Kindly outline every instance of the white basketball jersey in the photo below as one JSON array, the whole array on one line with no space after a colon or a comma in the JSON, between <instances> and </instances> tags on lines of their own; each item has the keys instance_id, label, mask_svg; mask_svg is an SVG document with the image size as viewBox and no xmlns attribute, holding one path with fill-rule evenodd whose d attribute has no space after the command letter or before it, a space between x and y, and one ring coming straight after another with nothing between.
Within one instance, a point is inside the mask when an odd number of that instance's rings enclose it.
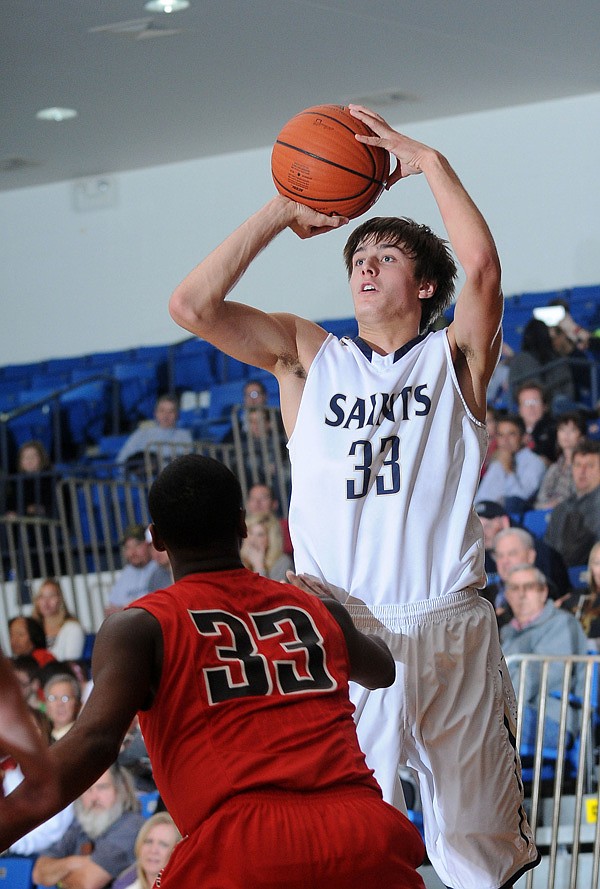
<instances>
[{"instance_id":1,"label":"white basketball jersey","mask_svg":"<svg viewBox=\"0 0 600 889\"><path fill-rule=\"evenodd\" d=\"M362 341L328 336L309 369L294 432L288 444L292 468L292 492L289 521L297 571L311 573L335 583L370 605L405 604L485 585L482 525L472 506L487 445L486 426L475 419L467 408L459 388L445 330L416 338L394 354L379 356Z\"/></svg>"}]
</instances>

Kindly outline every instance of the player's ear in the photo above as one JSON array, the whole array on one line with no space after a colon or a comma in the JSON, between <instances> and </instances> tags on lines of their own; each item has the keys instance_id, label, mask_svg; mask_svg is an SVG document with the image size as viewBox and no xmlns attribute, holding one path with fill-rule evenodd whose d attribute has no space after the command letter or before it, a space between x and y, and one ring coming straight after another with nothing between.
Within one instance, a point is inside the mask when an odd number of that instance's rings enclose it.
<instances>
[{"instance_id":1,"label":"player's ear","mask_svg":"<svg viewBox=\"0 0 600 889\"><path fill-rule=\"evenodd\" d=\"M154 548L158 551L166 551L166 548L159 535L155 525L152 522L148 527Z\"/></svg>"},{"instance_id":2,"label":"player's ear","mask_svg":"<svg viewBox=\"0 0 600 889\"><path fill-rule=\"evenodd\" d=\"M428 280L423 280L420 285L419 290L419 299L427 299L433 297L436 290L436 282Z\"/></svg>"}]
</instances>

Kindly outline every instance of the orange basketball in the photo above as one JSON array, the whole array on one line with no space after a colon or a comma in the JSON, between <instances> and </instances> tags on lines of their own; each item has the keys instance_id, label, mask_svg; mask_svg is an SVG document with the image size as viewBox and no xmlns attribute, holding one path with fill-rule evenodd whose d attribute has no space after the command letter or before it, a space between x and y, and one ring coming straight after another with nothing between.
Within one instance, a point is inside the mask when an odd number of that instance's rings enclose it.
<instances>
[{"instance_id":1,"label":"orange basketball","mask_svg":"<svg viewBox=\"0 0 600 889\"><path fill-rule=\"evenodd\" d=\"M325 214L354 218L366 212L380 197L389 174L390 162L389 152L381 148L363 144L354 138L355 134L373 135L371 129L351 115L347 107L336 105L318 105L304 110L289 120L281 130L272 151L271 166L274 183L281 194Z\"/></svg>"}]
</instances>

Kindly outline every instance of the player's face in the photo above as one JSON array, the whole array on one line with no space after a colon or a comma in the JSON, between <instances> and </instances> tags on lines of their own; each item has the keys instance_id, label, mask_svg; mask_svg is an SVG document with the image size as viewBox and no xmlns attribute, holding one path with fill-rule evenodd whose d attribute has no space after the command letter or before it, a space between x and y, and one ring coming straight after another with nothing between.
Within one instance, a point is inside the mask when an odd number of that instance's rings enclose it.
<instances>
[{"instance_id":1,"label":"player's face","mask_svg":"<svg viewBox=\"0 0 600 889\"><path fill-rule=\"evenodd\" d=\"M142 869L149 879L149 884L153 883L159 871L165 867L176 841L176 835L174 829L168 824L158 824L152 826L142 844L139 855L139 862Z\"/></svg>"},{"instance_id":2,"label":"player's face","mask_svg":"<svg viewBox=\"0 0 600 889\"><path fill-rule=\"evenodd\" d=\"M393 317L405 313L407 307L415 305L419 301L420 287L414 276L414 262L404 254L399 246L384 242L365 241L355 251L350 279L350 284L357 320L368 319L374 316L385 317Z\"/></svg>"},{"instance_id":3,"label":"player's face","mask_svg":"<svg viewBox=\"0 0 600 889\"><path fill-rule=\"evenodd\" d=\"M540 584L537 580L535 571L524 569L511 572L505 590L506 598L517 621L523 623L532 620L541 613L548 595L548 587L544 584Z\"/></svg>"}]
</instances>

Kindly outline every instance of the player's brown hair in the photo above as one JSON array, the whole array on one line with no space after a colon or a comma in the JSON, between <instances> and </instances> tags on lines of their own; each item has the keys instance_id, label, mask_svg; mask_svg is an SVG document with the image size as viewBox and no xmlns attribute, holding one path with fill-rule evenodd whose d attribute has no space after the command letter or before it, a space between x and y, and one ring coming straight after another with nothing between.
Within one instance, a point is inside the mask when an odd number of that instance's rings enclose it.
<instances>
[{"instance_id":1,"label":"player's brown hair","mask_svg":"<svg viewBox=\"0 0 600 889\"><path fill-rule=\"evenodd\" d=\"M366 242L380 243L384 241L400 248L405 255L414 261L415 278L419 281L427 280L435 284L434 295L429 299L421 300L422 309L420 331L425 332L449 306L453 300L457 268L449 247L448 242L438 236L427 226L405 217L374 217L363 223L354 230L346 242L343 254L349 278L352 271L354 254L359 247Z\"/></svg>"}]
</instances>

